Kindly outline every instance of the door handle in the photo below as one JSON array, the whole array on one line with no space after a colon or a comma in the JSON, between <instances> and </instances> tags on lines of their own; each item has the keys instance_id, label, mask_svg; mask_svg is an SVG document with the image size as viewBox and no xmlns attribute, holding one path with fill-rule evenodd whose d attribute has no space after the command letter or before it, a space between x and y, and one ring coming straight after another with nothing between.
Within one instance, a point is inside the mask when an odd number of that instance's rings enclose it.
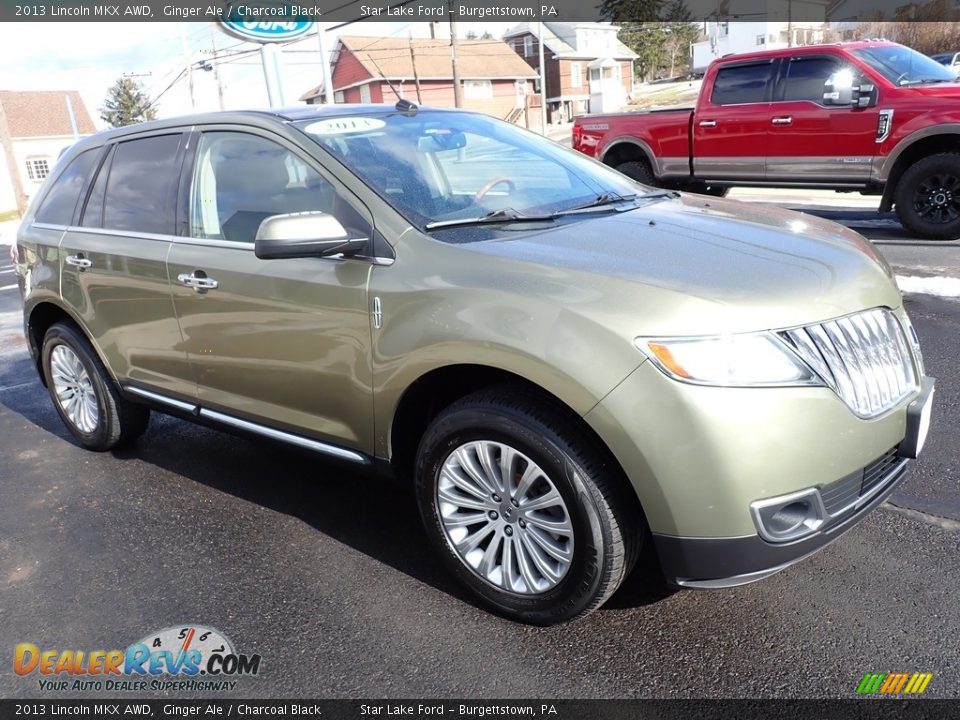
<instances>
[{"instance_id":1,"label":"door handle","mask_svg":"<svg viewBox=\"0 0 960 720\"><path fill-rule=\"evenodd\" d=\"M717 126L717 120L701 120L699 123L699 127L706 128L711 128Z\"/></svg>"},{"instance_id":2,"label":"door handle","mask_svg":"<svg viewBox=\"0 0 960 720\"><path fill-rule=\"evenodd\" d=\"M792 125L792 116L784 116L782 117L774 117L771 121L773 125Z\"/></svg>"},{"instance_id":3,"label":"door handle","mask_svg":"<svg viewBox=\"0 0 960 720\"><path fill-rule=\"evenodd\" d=\"M84 257L82 253L74 255L70 255L65 258L65 262L69 265L76 267L82 270L92 267L92 261Z\"/></svg>"},{"instance_id":4,"label":"door handle","mask_svg":"<svg viewBox=\"0 0 960 720\"><path fill-rule=\"evenodd\" d=\"M192 288L200 294L212 289L216 289L219 285L218 281L205 275L201 276L189 273L180 273L177 278L180 283Z\"/></svg>"}]
</instances>

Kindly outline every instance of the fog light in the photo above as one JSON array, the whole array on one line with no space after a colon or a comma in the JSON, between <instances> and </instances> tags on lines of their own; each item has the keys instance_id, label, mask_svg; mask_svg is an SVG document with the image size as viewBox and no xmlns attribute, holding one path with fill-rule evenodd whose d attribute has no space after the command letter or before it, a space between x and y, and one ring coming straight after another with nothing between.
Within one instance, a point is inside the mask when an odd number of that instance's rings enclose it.
<instances>
[{"instance_id":1,"label":"fog light","mask_svg":"<svg viewBox=\"0 0 960 720\"><path fill-rule=\"evenodd\" d=\"M751 513L760 536L770 542L787 542L799 539L816 532L822 526L826 513L819 493L815 488L788 495L757 501L751 504Z\"/></svg>"}]
</instances>

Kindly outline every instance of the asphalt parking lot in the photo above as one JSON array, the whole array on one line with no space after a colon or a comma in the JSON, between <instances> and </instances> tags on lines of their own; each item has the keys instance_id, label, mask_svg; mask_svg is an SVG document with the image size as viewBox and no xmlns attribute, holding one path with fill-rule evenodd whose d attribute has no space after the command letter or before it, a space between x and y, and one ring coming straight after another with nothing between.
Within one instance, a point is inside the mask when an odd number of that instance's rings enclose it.
<instances>
[{"instance_id":1,"label":"asphalt parking lot","mask_svg":"<svg viewBox=\"0 0 960 720\"><path fill-rule=\"evenodd\" d=\"M0 667L0 697L43 697L35 677L16 677L9 661L14 645L27 641L48 648L121 649L156 629L192 622L223 630L243 652L263 655L259 677L241 680L231 696L548 698L698 697L851 697L864 672L933 672L927 697L960 697L960 369L960 299L921 281L926 278L960 278L960 243L926 243L905 236L891 217L801 194L746 198L755 202L781 202L846 223L875 240L902 278L920 278L905 299L922 341L928 372L938 378L936 407L928 447L891 500L838 541L805 562L761 583L723 591L672 593L635 575L604 608L581 622L544 630L495 618L470 602L439 567L421 530L412 495L404 489L349 473L314 456L254 439L233 437L154 413L148 433L132 448L108 454L87 453L69 439L28 359L20 324L19 297L6 255L0 255L0 653L10 653Z\"/></svg>"}]
</instances>

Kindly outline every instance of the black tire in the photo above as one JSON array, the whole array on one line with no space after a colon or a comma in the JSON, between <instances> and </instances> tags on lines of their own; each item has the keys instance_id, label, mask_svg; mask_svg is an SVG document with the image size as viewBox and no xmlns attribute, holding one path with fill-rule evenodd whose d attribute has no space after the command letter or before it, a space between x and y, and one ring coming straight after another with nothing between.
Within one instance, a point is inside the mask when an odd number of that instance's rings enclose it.
<instances>
[{"instance_id":1,"label":"black tire","mask_svg":"<svg viewBox=\"0 0 960 720\"><path fill-rule=\"evenodd\" d=\"M499 614L521 622L546 626L585 616L606 602L633 568L648 530L634 493L617 465L599 448L564 407L525 388L502 386L479 391L453 404L433 420L421 440L416 463L416 495L426 530L450 572L486 605ZM437 491L443 464L453 451L467 443L482 440L504 443L526 455L544 471L565 502L573 532L573 553L565 576L551 589L537 593L513 593L484 579L463 561L448 540L438 508ZM516 543L526 526L518 519Z\"/></svg>"},{"instance_id":2,"label":"black tire","mask_svg":"<svg viewBox=\"0 0 960 720\"><path fill-rule=\"evenodd\" d=\"M909 167L900 178L894 190L894 197L897 214L903 226L912 233L925 238L940 240L952 240L960 237L960 153L941 153L923 158Z\"/></svg>"},{"instance_id":3,"label":"black tire","mask_svg":"<svg viewBox=\"0 0 960 720\"><path fill-rule=\"evenodd\" d=\"M619 164L614 168L619 172L636 181L649 186L656 186L655 178L648 164L644 161L630 161Z\"/></svg>"},{"instance_id":4,"label":"black tire","mask_svg":"<svg viewBox=\"0 0 960 720\"><path fill-rule=\"evenodd\" d=\"M56 323L49 328L44 336L42 350L42 367L47 386L54 406L68 430L85 448L96 451L106 451L134 440L146 430L149 420L149 409L130 402L122 398L98 356L86 338L70 323ZM58 345L63 345L73 352L86 372L95 399L97 410L96 425L89 431L85 431L71 420L57 396L51 364L51 354Z\"/></svg>"}]
</instances>

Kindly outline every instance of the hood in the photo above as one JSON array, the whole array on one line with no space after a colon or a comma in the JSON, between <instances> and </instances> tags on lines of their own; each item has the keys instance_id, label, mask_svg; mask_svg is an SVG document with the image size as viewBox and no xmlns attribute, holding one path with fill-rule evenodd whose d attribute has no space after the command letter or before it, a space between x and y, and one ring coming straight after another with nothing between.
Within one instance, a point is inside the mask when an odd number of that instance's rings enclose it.
<instances>
[{"instance_id":1,"label":"hood","mask_svg":"<svg viewBox=\"0 0 960 720\"><path fill-rule=\"evenodd\" d=\"M948 83L939 83L924 85L917 85L898 89L902 91L909 91L911 94L925 98L936 98L954 100L960 101L960 79L956 82Z\"/></svg>"},{"instance_id":2,"label":"hood","mask_svg":"<svg viewBox=\"0 0 960 720\"><path fill-rule=\"evenodd\" d=\"M590 216L572 223L460 246L472 251L525 263L523 274L527 287L536 286L535 277L553 286L563 282L567 292L554 295L571 303L583 303L602 313L630 312L632 332L650 335L685 335L777 329L817 322L876 306L898 307L902 301L888 265L866 239L840 225L802 213L692 195L654 201L631 211Z\"/></svg>"}]
</instances>

